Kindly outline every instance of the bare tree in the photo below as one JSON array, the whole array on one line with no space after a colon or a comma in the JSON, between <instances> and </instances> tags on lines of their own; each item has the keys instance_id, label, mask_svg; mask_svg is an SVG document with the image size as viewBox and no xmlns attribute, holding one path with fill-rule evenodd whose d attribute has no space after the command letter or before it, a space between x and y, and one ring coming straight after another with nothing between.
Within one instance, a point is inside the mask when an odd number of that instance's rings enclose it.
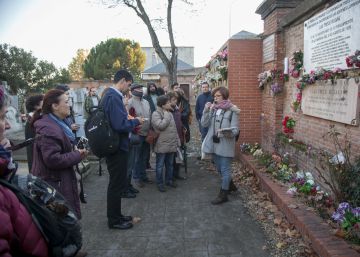
<instances>
[{"instance_id":1,"label":"bare tree","mask_svg":"<svg viewBox=\"0 0 360 257\"><path fill-rule=\"evenodd\" d=\"M103 1L103 3L107 3L110 8L114 8L121 4L131 8L147 27L152 41L152 44L157 54L160 58L164 64L169 75L169 84L171 85L177 81L177 48L175 44L174 39L172 24L172 10L173 0L167 0L167 15L166 19L167 23L167 30L169 37L171 49L171 54L170 59L167 57L160 45L159 40L153 25L145 9L141 0L113 0L111 1ZM183 0L181 1L187 4L192 4L187 0ZM159 23L159 18L155 20ZM108 3L111 2L111 4Z\"/></svg>"}]
</instances>

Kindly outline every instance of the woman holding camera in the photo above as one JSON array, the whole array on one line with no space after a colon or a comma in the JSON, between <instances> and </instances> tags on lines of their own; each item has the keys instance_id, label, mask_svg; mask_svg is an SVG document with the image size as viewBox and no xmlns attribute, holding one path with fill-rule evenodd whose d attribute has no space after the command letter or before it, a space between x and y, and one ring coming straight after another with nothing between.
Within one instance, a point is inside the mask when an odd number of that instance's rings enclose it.
<instances>
[{"instance_id":1,"label":"woman holding camera","mask_svg":"<svg viewBox=\"0 0 360 257\"><path fill-rule=\"evenodd\" d=\"M216 167L222 178L221 188L217 197L210 203L215 204L220 204L229 200L227 197L229 189L236 190L236 188L231 179L231 164L232 160L235 155L235 147L236 137L239 133L239 117L240 109L229 101L229 92L227 88L223 87L217 87L211 92L214 99L214 103L206 103L201 120L201 125L204 127L208 127L208 132L203 142L202 148L202 152L206 154L212 154Z\"/></svg>"},{"instance_id":2,"label":"woman holding camera","mask_svg":"<svg viewBox=\"0 0 360 257\"><path fill-rule=\"evenodd\" d=\"M70 113L70 107L68 101L68 97L63 90L54 89L47 92L44 97L42 109L35 112L31 125L35 128L36 138L34 146L33 163L31 173L43 179L61 193L70 204L79 219L81 218L79 194L76 175L74 169L74 165L78 164L87 154L87 150L83 149L72 150L75 143L75 136L71 129L64 121Z\"/></svg>"}]
</instances>

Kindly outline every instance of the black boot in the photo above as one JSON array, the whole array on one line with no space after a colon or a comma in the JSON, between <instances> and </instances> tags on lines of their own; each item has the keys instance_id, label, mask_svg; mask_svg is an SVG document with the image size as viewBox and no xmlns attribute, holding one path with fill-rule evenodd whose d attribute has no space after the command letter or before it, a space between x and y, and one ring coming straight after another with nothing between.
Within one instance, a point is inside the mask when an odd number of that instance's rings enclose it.
<instances>
[{"instance_id":1,"label":"black boot","mask_svg":"<svg viewBox=\"0 0 360 257\"><path fill-rule=\"evenodd\" d=\"M214 205L217 205L228 201L228 197L227 197L229 190L227 190L221 189L217 197L212 201L210 202Z\"/></svg>"},{"instance_id":2,"label":"black boot","mask_svg":"<svg viewBox=\"0 0 360 257\"><path fill-rule=\"evenodd\" d=\"M231 180L229 186L229 192L231 193L232 192L236 192L238 190L235 184L234 184L233 180Z\"/></svg>"}]
</instances>

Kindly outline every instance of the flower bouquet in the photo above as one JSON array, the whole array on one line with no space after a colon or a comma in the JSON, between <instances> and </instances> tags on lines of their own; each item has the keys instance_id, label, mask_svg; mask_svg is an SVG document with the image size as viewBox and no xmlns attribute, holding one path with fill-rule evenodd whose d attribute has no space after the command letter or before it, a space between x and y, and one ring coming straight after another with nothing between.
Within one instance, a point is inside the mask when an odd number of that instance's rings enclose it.
<instances>
[{"instance_id":1,"label":"flower bouquet","mask_svg":"<svg viewBox=\"0 0 360 257\"><path fill-rule=\"evenodd\" d=\"M354 55L351 55L346 57L346 61L347 67L352 68L355 66L356 68L360 68L360 51L358 50L356 50Z\"/></svg>"},{"instance_id":2,"label":"flower bouquet","mask_svg":"<svg viewBox=\"0 0 360 257\"><path fill-rule=\"evenodd\" d=\"M355 242L360 243L360 207L358 207L352 208L349 203L345 202L341 202L336 210L333 214L331 218L339 224L341 229L344 233L345 238Z\"/></svg>"},{"instance_id":3,"label":"flower bouquet","mask_svg":"<svg viewBox=\"0 0 360 257\"><path fill-rule=\"evenodd\" d=\"M294 129L296 122L294 119L288 116L285 116L282 122L283 127L283 131L285 134L289 134L294 133Z\"/></svg>"}]
</instances>

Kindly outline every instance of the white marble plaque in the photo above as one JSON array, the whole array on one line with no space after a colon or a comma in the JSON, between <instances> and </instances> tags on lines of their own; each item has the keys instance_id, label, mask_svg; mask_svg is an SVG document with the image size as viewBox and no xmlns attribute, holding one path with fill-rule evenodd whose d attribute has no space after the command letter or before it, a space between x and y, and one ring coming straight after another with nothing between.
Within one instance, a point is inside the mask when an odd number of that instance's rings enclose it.
<instances>
[{"instance_id":1,"label":"white marble plaque","mask_svg":"<svg viewBox=\"0 0 360 257\"><path fill-rule=\"evenodd\" d=\"M307 86L303 91L301 108L302 108L304 114L351 125L359 125L360 99L360 83L356 82L354 78L348 79L338 79L334 85L330 82L320 81L313 85Z\"/></svg>"},{"instance_id":2,"label":"white marble plaque","mask_svg":"<svg viewBox=\"0 0 360 257\"><path fill-rule=\"evenodd\" d=\"M334 68L348 69L345 60L346 56L353 55L356 50L360 50L360 0L343 0L304 22L304 68L306 73L319 68L329 69L330 70Z\"/></svg>"},{"instance_id":3,"label":"white marble plaque","mask_svg":"<svg viewBox=\"0 0 360 257\"><path fill-rule=\"evenodd\" d=\"M273 33L272 35L271 35L267 37L263 40L263 63L266 63L275 59L275 37Z\"/></svg>"}]
</instances>

